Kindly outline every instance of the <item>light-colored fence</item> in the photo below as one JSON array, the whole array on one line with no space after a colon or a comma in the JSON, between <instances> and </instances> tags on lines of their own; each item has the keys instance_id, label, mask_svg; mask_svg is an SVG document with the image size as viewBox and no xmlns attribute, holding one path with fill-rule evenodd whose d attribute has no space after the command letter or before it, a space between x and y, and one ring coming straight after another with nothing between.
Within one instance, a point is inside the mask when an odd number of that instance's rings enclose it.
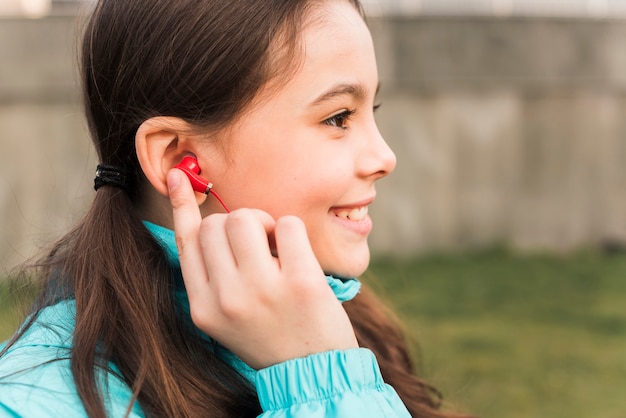
<instances>
[{"instance_id":1,"label":"light-colored fence","mask_svg":"<svg viewBox=\"0 0 626 418\"><path fill-rule=\"evenodd\" d=\"M607 17L626 16L626 3L622 0L361 0L369 14L377 15L419 15L423 16L446 15L466 16L471 15L494 16L520 16L563 17Z\"/></svg>"},{"instance_id":2,"label":"light-colored fence","mask_svg":"<svg viewBox=\"0 0 626 418\"><path fill-rule=\"evenodd\" d=\"M383 105L378 114L379 127L398 155L397 172L379 184L379 197L371 211L376 224L371 241L374 253L405 253L506 243L520 249L565 249L626 240L626 21L616 20L462 17L392 17L370 20L377 49L382 84L381 99ZM91 187L95 163L82 117L74 74L74 18L58 16L38 20L0 19L0 128L2 133L0 159L0 266L11 266L69 227L85 208L93 195Z\"/></svg>"},{"instance_id":3,"label":"light-colored fence","mask_svg":"<svg viewBox=\"0 0 626 418\"><path fill-rule=\"evenodd\" d=\"M517 248L566 250L581 246L620 243L626 235L626 22L621 20L556 19L508 18L403 18L373 22L385 94L379 124L399 155L398 170L381 192L379 224L372 245L379 250L409 251L507 243Z\"/></svg>"}]
</instances>

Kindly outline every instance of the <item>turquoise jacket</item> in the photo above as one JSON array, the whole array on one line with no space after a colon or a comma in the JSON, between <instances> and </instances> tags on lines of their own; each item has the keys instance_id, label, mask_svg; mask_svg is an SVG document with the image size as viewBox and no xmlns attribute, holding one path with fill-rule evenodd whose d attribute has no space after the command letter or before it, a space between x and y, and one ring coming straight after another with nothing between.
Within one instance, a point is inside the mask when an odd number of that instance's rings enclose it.
<instances>
[{"instance_id":1,"label":"turquoise jacket","mask_svg":"<svg viewBox=\"0 0 626 418\"><path fill-rule=\"evenodd\" d=\"M287 361L257 371L252 369L225 348L219 348L217 353L255 385L263 412L261 418L311 417L410 417L409 413L393 388L383 381L375 356L367 349L361 348L342 351L329 351ZM30 417L34 418L57 417L70 418L87 416L76 391L70 368L69 355L71 347L75 313L74 300L64 300L44 309L30 329L0 360L0 417ZM101 374L105 405L110 417L124 417L133 396L128 386L116 376L115 364L110 366L111 370ZM146 226L161 243L173 265L179 266L174 236L171 230L146 222ZM327 276L328 282L340 301L350 300L359 292L360 284L356 279L342 280ZM144 417L140 405L135 402L129 417ZM180 291L181 302L186 304L186 295Z\"/></svg>"}]
</instances>

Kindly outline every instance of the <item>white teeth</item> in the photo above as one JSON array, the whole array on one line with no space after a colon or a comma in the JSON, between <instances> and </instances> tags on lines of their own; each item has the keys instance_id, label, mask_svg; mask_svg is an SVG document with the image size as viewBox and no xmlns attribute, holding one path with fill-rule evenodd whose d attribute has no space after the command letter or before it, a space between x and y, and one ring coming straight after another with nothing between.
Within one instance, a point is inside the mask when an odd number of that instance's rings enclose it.
<instances>
[{"instance_id":1,"label":"white teeth","mask_svg":"<svg viewBox=\"0 0 626 418\"><path fill-rule=\"evenodd\" d=\"M354 221L358 221L362 220L367 216L368 212L368 208L369 207L365 206L360 208L356 208L349 211L345 210L342 210L336 213L336 216L345 219L353 220Z\"/></svg>"},{"instance_id":2,"label":"white teeth","mask_svg":"<svg viewBox=\"0 0 626 418\"><path fill-rule=\"evenodd\" d=\"M361 214L360 209L355 209L351 210L348 216L349 219L353 220L357 220L362 219L360 215Z\"/></svg>"}]
</instances>

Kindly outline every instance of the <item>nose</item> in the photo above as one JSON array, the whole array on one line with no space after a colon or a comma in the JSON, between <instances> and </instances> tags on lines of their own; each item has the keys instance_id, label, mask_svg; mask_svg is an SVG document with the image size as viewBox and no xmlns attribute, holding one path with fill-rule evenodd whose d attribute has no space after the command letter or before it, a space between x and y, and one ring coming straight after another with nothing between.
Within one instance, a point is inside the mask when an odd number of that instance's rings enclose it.
<instances>
[{"instance_id":1,"label":"nose","mask_svg":"<svg viewBox=\"0 0 626 418\"><path fill-rule=\"evenodd\" d=\"M358 172L362 176L376 180L385 177L393 171L397 162L395 154L391 149L381 134L375 123L367 135L367 139L360 159Z\"/></svg>"}]
</instances>

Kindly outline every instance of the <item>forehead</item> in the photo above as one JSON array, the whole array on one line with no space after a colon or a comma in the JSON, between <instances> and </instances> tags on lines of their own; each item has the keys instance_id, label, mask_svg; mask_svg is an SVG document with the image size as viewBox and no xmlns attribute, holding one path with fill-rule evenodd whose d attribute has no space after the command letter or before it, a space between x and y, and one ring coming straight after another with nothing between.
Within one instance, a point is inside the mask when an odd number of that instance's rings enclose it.
<instances>
[{"instance_id":1,"label":"forehead","mask_svg":"<svg viewBox=\"0 0 626 418\"><path fill-rule=\"evenodd\" d=\"M284 68L278 69L277 76L267 86L266 93L275 94L290 88L314 88L317 84L344 82L365 82L364 78L377 78L374 50L370 33L359 11L348 0L326 1L317 4L309 10L298 35L298 41L294 53L293 66L283 64ZM350 78L350 80L336 80L336 78ZM377 79L372 82L377 85Z\"/></svg>"},{"instance_id":2,"label":"forehead","mask_svg":"<svg viewBox=\"0 0 626 418\"><path fill-rule=\"evenodd\" d=\"M316 3L307 9L307 15L304 20L308 23L304 29L324 28L324 26L343 25L356 25L361 26L365 25L364 17L361 15L361 11L351 2L347 0L328 0Z\"/></svg>"},{"instance_id":3,"label":"forehead","mask_svg":"<svg viewBox=\"0 0 626 418\"><path fill-rule=\"evenodd\" d=\"M372 39L369 31L359 10L348 0L329 0L314 3L307 11L295 39L289 42L289 34L277 41L273 55L272 74L247 108L241 114L242 118L263 110L292 111L309 105L330 88L339 84L365 86L364 91L375 93L378 86L378 76Z\"/></svg>"},{"instance_id":4,"label":"forehead","mask_svg":"<svg viewBox=\"0 0 626 418\"><path fill-rule=\"evenodd\" d=\"M306 86L313 88L318 87L323 88L324 84L348 83L368 85L377 83L377 72L373 44L368 28L358 11L348 1L334 1L326 3L312 14L309 23L305 28L302 34L303 55L300 70L295 76L293 81L297 84L299 79Z\"/></svg>"},{"instance_id":5,"label":"forehead","mask_svg":"<svg viewBox=\"0 0 626 418\"><path fill-rule=\"evenodd\" d=\"M356 48L371 48L371 39L369 31L363 19L356 8L349 1L326 1L311 10L305 22L301 35L305 55L305 59L319 52L340 53L346 53ZM318 51L319 47L326 51Z\"/></svg>"}]
</instances>

